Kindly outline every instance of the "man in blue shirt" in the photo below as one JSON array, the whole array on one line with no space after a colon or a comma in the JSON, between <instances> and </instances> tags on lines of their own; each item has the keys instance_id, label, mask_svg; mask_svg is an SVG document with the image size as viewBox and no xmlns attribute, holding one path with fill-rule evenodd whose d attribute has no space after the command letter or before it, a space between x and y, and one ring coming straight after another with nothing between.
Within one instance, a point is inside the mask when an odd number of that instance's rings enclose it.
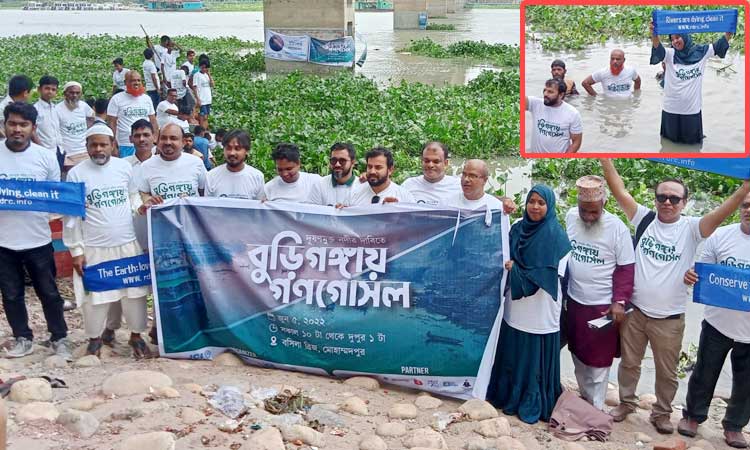
<instances>
[{"instance_id":1,"label":"man in blue shirt","mask_svg":"<svg viewBox=\"0 0 750 450\"><path fill-rule=\"evenodd\" d=\"M209 141L204 136L206 130L201 126L199 125L194 127L194 140L193 147L202 153L204 157L203 160L205 166L207 170L212 169L214 160L213 156L210 151L209 146Z\"/></svg>"}]
</instances>

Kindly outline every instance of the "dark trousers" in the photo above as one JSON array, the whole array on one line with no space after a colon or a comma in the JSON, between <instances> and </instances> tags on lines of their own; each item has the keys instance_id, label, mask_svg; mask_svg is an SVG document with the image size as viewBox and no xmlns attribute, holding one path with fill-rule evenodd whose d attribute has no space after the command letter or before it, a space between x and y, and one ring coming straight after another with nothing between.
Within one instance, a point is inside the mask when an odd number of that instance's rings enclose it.
<instances>
[{"instance_id":1,"label":"dark trousers","mask_svg":"<svg viewBox=\"0 0 750 450\"><path fill-rule=\"evenodd\" d=\"M146 93L150 98L152 101L155 110L160 102L160 96L158 91L156 90L152 90L154 91L146 91Z\"/></svg>"},{"instance_id":2,"label":"dark trousers","mask_svg":"<svg viewBox=\"0 0 750 450\"><path fill-rule=\"evenodd\" d=\"M696 365L689 381L686 402L687 406L683 411L683 417L691 418L700 423L706 421L709 408L720 373L728 353L731 351L732 377L732 388L731 395L722 424L725 430L741 432L742 428L747 425L750 420L750 351L750 344L739 343L725 336L704 320L702 326Z\"/></svg>"},{"instance_id":3,"label":"dark trousers","mask_svg":"<svg viewBox=\"0 0 750 450\"><path fill-rule=\"evenodd\" d=\"M63 300L59 294L55 280L56 272L53 247L50 243L41 247L25 250L16 251L0 247L0 291L6 316L16 338L22 337L33 340L33 333L28 324L28 316L25 299L24 267L29 274L35 291L42 304L43 311L51 337L52 342L67 337L67 327L63 313Z\"/></svg>"}]
</instances>

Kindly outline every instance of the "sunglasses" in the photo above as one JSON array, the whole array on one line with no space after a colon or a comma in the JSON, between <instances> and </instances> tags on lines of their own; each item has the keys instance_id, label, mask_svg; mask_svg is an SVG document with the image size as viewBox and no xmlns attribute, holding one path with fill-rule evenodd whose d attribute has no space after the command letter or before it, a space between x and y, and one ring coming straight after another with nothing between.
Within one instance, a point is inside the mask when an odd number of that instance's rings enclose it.
<instances>
[{"instance_id":1,"label":"sunglasses","mask_svg":"<svg viewBox=\"0 0 750 450\"><path fill-rule=\"evenodd\" d=\"M657 194L656 196L656 200L660 203L666 203L668 200L672 205L676 205L680 203L683 199L683 198L675 195L669 196L668 196L664 194Z\"/></svg>"},{"instance_id":2,"label":"sunglasses","mask_svg":"<svg viewBox=\"0 0 750 450\"><path fill-rule=\"evenodd\" d=\"M380 197L377 195L376 195L372 197L371 202L372 204L376 204L380 202Z\"/></svg>"},{"instance_id":3,"label":"sunglasses","mask_svg":"<svg viewBox=\"0 0 750 450\"><path fill-rule=\"evenodd\" d=\"M331 157L329 161L332 166L339 164L343 166L350 162L351 160L343 158L335 158Z\"/></svg>"}]
</instances>

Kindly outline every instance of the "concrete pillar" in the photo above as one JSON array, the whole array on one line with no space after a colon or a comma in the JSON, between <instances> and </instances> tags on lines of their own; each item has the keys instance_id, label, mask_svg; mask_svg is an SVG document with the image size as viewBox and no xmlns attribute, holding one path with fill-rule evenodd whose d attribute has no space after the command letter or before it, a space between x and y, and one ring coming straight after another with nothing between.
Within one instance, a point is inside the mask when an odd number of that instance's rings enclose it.
<instances>
[{"instance_id":1,"label":"concrete pillar","mask_svg":"<svg viewBox=\"0 0 750 450\"><path fill-rule=\"evenodd\" d=\"M427 0L427 6L428 18L441 17L445 17L448 12L448 4L449 0Z\"/></svg>"},{"instance_id":2,"label":"concrete pillar","mask_svg":"<svg viewBox=\"0 0 750 450\"><path fill-rule=\"evenodd\" d=\"M316 39L328 40L351 36L355 34L354 4L353 0L264 0L264 29L270 29L281 34L292 35L308 35ZM338 67L290 61L282 61L266 58L266 72L270 74L291 72L297 70L309 73L321 74L334 73L343 69L353 70L354 64L350 67Z\"/></svg>"},{"instance_id":3,"label":"concrete pillar","mask_svg":"<svg viewBox=\"0 0 750 450\"><path fill-rule=\"evenodd\" d=\"M428 0L393 0L393 5L394 11L393 15L394 25L394 30L405 29L419 29L419 17L420 13L427 14L427 6Z\"/></svg>"}]
</instances>

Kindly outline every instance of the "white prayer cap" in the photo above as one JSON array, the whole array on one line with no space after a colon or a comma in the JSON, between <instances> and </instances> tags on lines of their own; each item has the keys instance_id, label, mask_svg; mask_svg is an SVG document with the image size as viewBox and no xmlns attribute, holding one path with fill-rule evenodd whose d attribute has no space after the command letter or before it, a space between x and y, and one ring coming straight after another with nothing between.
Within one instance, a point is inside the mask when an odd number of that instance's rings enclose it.
<instances>
[{"instance_id":1,"label":"white prayer cap","mask_svg":"<svg viewBox=\"0 0 750 450\"><path fill-rule=\"evenodd\" d=\"M94 135L103 135L108 136L114 138L114 133L110 127L102 123L96 123L86 131L85 137L87 138Z\"/></svg>"},{"instance_id":2,"label":"white prayer cap","mask_svg":"<svg viewBox=\"0 0 750 450\"><path fill-rule=\"evenodd\" d=\"M65 83L62 90L64 92L70 87L77 87L80 89L82 89L82 85L79 83L75 81L70 81L66 83Z\"/></svg>"}]
</instances>

